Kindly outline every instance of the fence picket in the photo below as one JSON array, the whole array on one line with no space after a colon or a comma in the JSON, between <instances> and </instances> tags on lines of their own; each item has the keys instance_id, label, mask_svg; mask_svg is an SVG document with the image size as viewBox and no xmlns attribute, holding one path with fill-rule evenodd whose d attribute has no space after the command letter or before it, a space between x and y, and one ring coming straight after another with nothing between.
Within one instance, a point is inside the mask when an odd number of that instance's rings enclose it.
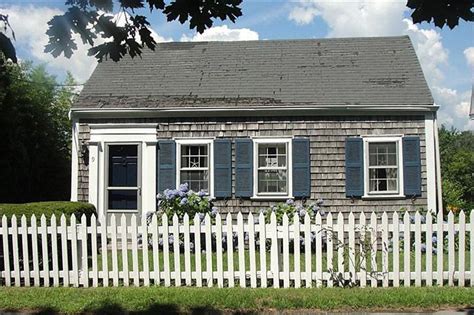
<instances>
[{"instance_id":1,"label":"fence picket","mask_svg":"<svg viewBox=\"0 0 474 315\"><path fill-rule=\"evenodd\" d=\"M59 285L59 277L58 256L58 246L57 233L58 235L57 227L57 223L56 216L53 214L50 219L51 229L51 240L52 262L52 269L53 285L56 287L60 286Z\"/></svg>"},{"instance_id":2,"label":"fence picket","mask_svg":"<svg viewBox=\"0 0 474 315\"><path fill-rule=\"evenodd\" d=\"M49 287L50 283L49 260L48 240L47 221L45 216L44 213L41 217L40 222L41 225L42 255L43 272L44 278L44 285L45 287ZM77 277L77 286L79 286L79 277Z\"/></svg>"},{"instance_id":3,"label":"fence picket","mask_svg":"<svg viewBox=\"0 0 474 315\"><path fill-rule=\"evenodd\" d=\"M128 252L128 245L127 226L126 217L123 213L121 216L121 222L120 226L121 232L121 247L122 261L123 285L125 286L129 286L129 273Z\"/></svg>"},{"instance_id":4,"label":"fence picket","mask_svg":"<svg viewBox=\"0 0 474 315\"><path fill-rule=\"evenodd\" d=\"M156 213L155 212L152 216L151 222L152 238L152 246L153 260L154 284L157 286L161 284L160 266L159 257L159 237L158 222Z\"/></svg>"},{"instance_id":5,"label":"fence picket","mask_svg":"<svg viewBox=\"0 0 474 315\"><path fill-rule=\"evenodd\" d=\"M219 213L217 213L215 218L216 224L216 245L217 267L217 284L219 288L222 288L224 283L223 279L223 251L222 240L223 242L222 233L222 221L221 217Z\"/></svg>"},{"instance_id":6,"label":"fence picket","mask_svg":"<svg viewBox=\"0 0 474 315\"><path fill-rule=\"evenodd\" d=\"M97 251L98 253L97 242L97 219L95 215L94 215L92 216L91 217L91 247L92 269L92 286L94 287L98 287L98 261L97 263L98 258Z\"/></svg>"},{"instance_id":7,"label":"fence picket","mask_svg":"<svg viewBox=\"0 0 474 315\"><path fill-rule=\"evenodd\" d=\"M108 257L107 236L108 231L107 226L107 221L105 215L103 215L99 222L100 222L100 229L101 247L102 269L103 286L108 288L109 284L109 278Z\"/></svg>"},{"instance_id":8,"label":"fence picket","mask_svg":"<svg viewBox=\"0 0 474 315\"><path fill-rule=\"evenodd\" d=\"M432 259L433 247L433 243L432 239L433 235L432 216L431 211L428 211L426 217L426 232L425 236L426 244L426 286L430 287L431 285L432 287L433 277Z\"/></svg>"},{"instance_id":9,"label":"fence picket","mask_svg":"<svg viewBox=\"0 0 474 315\"><path fill-rule=\"evenodd\" d=\"M89 286L88 267L88 244L87 239L88 241L87 224L87 219L85 214L83 214L81 218L80 232L79 235L82 241L81 244L81 250L82 248L81 256L82 260L81 267L82 283L84 287L88 287Z\"/></svg>"},{"instance_id":10,"label":"fence picket","mask_svg":"<svg viewBox=\"0 0 474 315\"><path fill-rule=\"evenodd\" d=\"M400 219L398 213L399 212L394 212L392 218L393 229L392 238L392 251L393 279L393 286L395 287L399 287L400 283L400 268L399 270L400 262L399 241L400 233L399 235L400 228L399 221Z\"/></svg>"},{"instance_id":11,"label":"fence picket","mask_svg":"<svg viewBox=\"0 0 474 315\"><path fill-rule=\"evenodd\" d=\"M20 280L20 269L19 260L20 262L18 248L12 248L13 256L13 276L15 284L15 286L19 287L21 285ZM13 215L11 219L12 241L13 246L18 243L18 228L16 215Z\"/></svg>"},{"instance_id":12,"label":"fence picket","mask_svg":"<svg viewBox=\"0 0 474 315\"><path fill-rule=\"evenodd\" d=\"M356 266L355 245L355 218L353 213L352 210L349 214L348 219L348 238L349 244L348 242L349 259L348 264L349 262L349 273L352 281L354 284L357 280Z\"/></svg>"},{"instance_id":13,"label":"fence picket","mask_svg":"<svg viewBox=\"0 0 474 315\"><path fill-rule=\"evenodd\" d=\"M143 282L144 286L149 286L150 284L150 277L149 254L149 236L147 219L147 215L142 215L141 218L141 224L140 222L141 230L141 243L142 247L143 277Z\"/></svg>"},{"instance_id":14,"label":"fence picket","mask_svg":"<svg viewBox=\"0 0 474 315\"><path fill-rule=\"evenodd\" d=\"M333 273L334 272L333 261L333 241L334 237L333 220L332 213L327 214L326 223L327 221L326 226L325 233L326 231L327 255L327 267L326 267L329 273ZM327 287L333 287L334 282L332 278L332 276L327 282Z\"/></svg>"},{"instance_id":15,"label":"fence picket","mask_svg":"<svg viewBox=\"0 0 474 315\"><path fill-rule=\"evenodd\" d=\"M469 229L470 235L470 286L474 288L474 210L471 210L470 215L470 231Z\"/></svg>"},{"instance_id":16,"label":"fence picket","mask_svg":"<svg viewBox=\"0 0 474 315\"><path fill-rule=\"evenodd\" d=\"M366 287L367 277L367 252L366 231L367 231L366 224L366 217L364 212L361 212L359 219L360 233L360 244L359 248L360 248L359 252L360 266L360 285L362 288Z\"/></svg>"},{"instance_id":17,"label":"fence picket","mask_svg":"<svg viewBox=\"0 0 474 315\"><path fill-rule=\"evenodd\" d=\"M201 256L201 220L198 214L196 214L194 219L195 237L195 253L196 283L197 287L202 287L202 277Z\"/></svg>"},{"instance_id":18,"label":"fence picket","mask_svg":"<svg viewBox=\"0 0 474 315\"><path fill-rule=\"evenodd\" d=\"M405 212L404 217L404 229L403 233L404 241L404 248L403 252L404 256L404 270L403 274L404 278L404 286L409 288L411 280L410 267L411 246L410 217L408 213L409 212Z\"/></svg>"},{"instance_id":19,"label":"fence picket","mask_svg":"<svg viewBox=\"0 0 474 315\"><path fill-rule=\"evenodd\" d=\"M290 282L290 278L289 257L289 221L288 217L286 213L284 213L283 218L283 223L282 227L283 231L283 239L282 237L283 245L283 284L284 288L289 288Z\"/></svg>"},{"instance_id":20,"label":"fence picket","mask_svg":"<svg viewBox=\"0 0 474 315\"><path fill-rule=\"evenodd\" d=\"M279 254L277 230L277 225L275 212L272 212L270 218L270 224L269 229L271 241L271 269L273 277L273 288L280 288L279 265Z\"/></svg>"},{"instance_id":21,"label":"fence picket","mask_svg":"<svg viewBox=\"0 0 474 315\"><path fill-rule=\"evenodd\" d=\"M21 222L20 231L22 242L23 267L23 273L24 285L28 287L30 286L30 276L29 259L28 238L28 227L27 220L25 215L22 215L20 221Z\"/></svg>"},{"instance_id":22,"label":"fence picket","mask_svg":"<svg viewBox=\"0 0 474 315\"><path fill-rule=\"evenodd\" d=\"M246 270L245 263L245 251L244 234L243 217L241 212L239 212L237 216L237 231L238 243L239 271L239 283L240 287L245 287L246 285L245 268Z\"/></svg>"},{"instance_id":23,"label":"fence picket","mask_svg":"<svg viewBox=\"0 0 474 315\"><path fill-rule=\"evenodd\" d=\"M300 252L300 218L298 213L295 213L293 219L293 229L294 249L294 287L296 288L300 288L301 286L301 279Z\"/></svg>"},{"instance_id":24,"label":"fence picket","mask_svg":"<svg viewBox=\"0 0 474 315\"><path fill-rule=\"evenodd\" d=\"M454 283L455 261L455 236L454 219L454 215L452 211L450 211L448 215L448 270L448 285L453 287Z\"/></svg>"},{"instance_id":25,"label":"fence picket","mask_svg":"<svg viewBox=\"0 0 474 315\"><path fill-rule=\"evenodd\" d=\"M249 241L248 239L249 245L248 243L249 251L249 258L250 280L250 284L252 288L256 288L257 286L257 273L256 268L255 245L255 231L254 218L252 213L250 212L248 215L248 229Z\"/></svg>"},{"instance_id":26,"label":"fence picket","mask_svg":"<svg viewBox=\"0 0 474 315\"><path fill-rule=\"evenodd\" d=\"M419 212L418 210L415 214L415 286L417 287L421 286L421 217Z\"/></svg>"},{"instance_id":27,"label":"fence picket","mask_svg":"<svg viewBox=\"0 0 474 315\"><path fill-rule=\"evenodd\" d=\"M34 213L31 217L31 229L32 233L31 238L32 247L33 265L33 272L34 286L40 286L40 270L39 263L38 242L38 238L37 219ZM64 263L68 264L67 263L67 258L65 261L63 256L67 255L67 248L65 249L63 245L63 249L62 247L64 277L63 284L65 286L69 286L68 275L69 272L67 267L64 267ZM63 225L65 225L65 220L64 222L61 220L62 229L64 229ZM66 235L65 238L67 242L67 234L62 231L63 235ZM8 249L5 253L8 254Z\"/></svg>"},{"instance_id":28,"label":"fence picket","mask_svg":"<svg viewBox=\"0 0 474 315\"><path fill-rule=\"evenodd\" d=\"M187 213L185 213L183 218L184 236L184 246L185 274L185 282L186 286L190 286L191 284L191 257L190 238L190 234L189 217Z\"/></svg>"},{"instance_id":29,"label":"fence picket","mask_svg":"<svg viewBox=\"0 0 474 315\"><path fill-rule=\"evenodd\" d=\"M208 288L213 286L213 274L212 253L212 232L211 219L209 214L206 214L205 219L205 228L206 250L206 275L207 273L206 280Z\"/></svg>"},{"instance_id":30,"label":"fence picket","mask_svg":"<svg viewBox=\"0 0 474 315\"><path fill-rule=\"evenodd\" d=\"M382 215L382 224L381 228L382 238L382 278L383 276L382 282L382 286L384 287L388 287L389 283L389 262L388 245L389 247L388 240L389 229L388 222L388 216L386 212L385 211Z\"/></svg>"},{"instance_id":31,"label":"fence picket","mask_svg":"<svg viewBox=\"0 0 474 315\"><path fill-rule=\"evenodd\" d=\"M163 235L162 233L163 249L163 254L164 276L164 283L165 287L169 287L171 284L170 263L169 258L170 260L169 249L169 235L168 218L166 213L164 213L162 217L162 227Z\"/></svg>"},{"instance_id":32,"label":"fence picket","mask_svg":"<svg viewBox=\"0 0 474 315\"><path fill-rule=\"evenodd\" d=\"M459 213L459 238L458 251L459 255L458 268L459 273L458 286L464 286L465 284L465 244L466 246L465 239L466 230L465 228L466 222L465 218L465 214L463 210Z\"/></svg>"},{"instance_id":33,"label":"fence picket","mask_svg":"<svg viewBox=\"0 0 474 315\"><path fill-rule=\"evenodd\" d=\"M233 249L233 234L232 221L232 217L230 213L228 213L226 219L226 228L227 244L227 248L228 270L228 286L230 287L234 287L235 283L234 274L234 270Z\"/></svg>"},{"instance_id":34,"label":"fence picket","mask_svg":"<svg viewBox=\"0 0 474 315\"><path fill-rule=\"evenodd\" d=\"M7 217L4 214L2 217L2 238L3 244L4 258L3 256L4 264L4 278L5 284L7 287L11 286L11 279L10 258L9 239L9 235L8 230L9 226ZM37 267L36 271L39 275L39 270ZM39 264L35 264L36 267ZM35 285L37 285L36 283L35 281ZM36 217L35 220L36 222Z\"/></svg>"},{"instance_id":35,"label":"fence picket","mask_svg":"<svg viewBox=\"0 0 474 315\"><path fill-rule=\"evenodd\" d=\"M173 223L172 228L173 244L174 264L174 274L175 286L179 287L180 285L181 287L181 270L180 249L180 243L179 224L179 220L177 214L174 214L172 220Z\"/></svg>"},{"instance_id":36,"label":"fence picket","mask_svg":"<svg viewBox=\"0 0 474 315\"><path fill-rule=\"evenodd\" d=\"M370 226L370 236L371 248L370 252L371 262L371 287L377 287L378 281L378 274L377 261L376 261L378 245L377 232L378 234L377 217L374 211L371 213Z\"/></svg>"},{"instance_id":37,"label":"fence picket","mask_svg":"<svg viewBox=\"0 0 474 315\"><path fill-rule=\"evenodd\" d=\"M308 213L306 213L304 217L304 227L303 225L304 232L305 264L305 286L309 289L312 285L312 264L311 257L312 259L311 250L311 221L310 217ZM320 231L316 231L317 234L320 234Z\"/></svg>"},{"instance_id":38,"label":"fence picket","mask_svg":"<svg viewBox=\"0 0 474 315\"><path fill-rule=\"evenodd\" d=\"M132 272L133 282L134 286L139 286L140 282L139 280L138 253L138 245L137 224L137 218L135 214L132 214L131 219L131 234L132 256Z\"/></svg>"},{"instance_id":39,"label":"fence picket","mask_svg":"<svg viewBox=\"0 0 474 315\"><path fill-rule=\"evenodd\" d=\"M340 211L337 217L337 238L338 244L337 242L338 262L338 273L344 275L344 223L344 219L343 215Z\"/></svg>"},{"instance_id":40,"label":"fence picket","mask_svg":"<svg viewBox=\"0 0 474 315\"><path fill-rule=\"evenodd\" d=\"M317 212L315 220L316 229L315 234L316 232L316 255L315 253L316 265L315 267L316 271L316 286L321 288L323 281L323 276L322 261L323 257L322 252L323 254L322 247L322 232L323 234L322 218L320 212ZM305 233L310 233L309 230L310 226L309 225L309 219L307 222L305 219ZM309 266L310 275L306 276L311 278L311 262ZM308 274L308 269L306 269L306 270Z\"/></svg>"},{"instance_id":41,"label":"fence picket","mask_svg":"<svg viewBox=\"0 0 474 315\"><path fill-rule=\"evenodd\" d=\"M444 253L443 252L444 243L443 214L442 210L440 210L437 215L437 221L436 225L437 231L437 244L436 248L437 252L437 285L439 286L443 286L444 284L444 272L443 257Z\"/></svg>"},{"instance_id":42,"label":"fence picket","mask_svg":"<svg viewBox=\"0 0 474 315\"><path fill-rule=\"evenodd\" d=\"M260 265L261 287L266 289L267 285L267 272L266 249L266 226L265 217L263 213L264 212L260 212L259 217L259 238L260 244L259 242L260 256Z\"/></svg>"},{"instance_id":43,"label":"fence picket","mask_svg":"<svg viewBox=\"0 0 474 315\"><path fill-rule=\"evenodd\" d=\"M118 239L117 228L116 215L112 213L111 218L111 223L110 227L111 233L112 252L111 250L112 262L112 276L113 286L118 286L119 284L119 277L118 256L118 252L117 237Z\"/></svg>"}]
</instances>

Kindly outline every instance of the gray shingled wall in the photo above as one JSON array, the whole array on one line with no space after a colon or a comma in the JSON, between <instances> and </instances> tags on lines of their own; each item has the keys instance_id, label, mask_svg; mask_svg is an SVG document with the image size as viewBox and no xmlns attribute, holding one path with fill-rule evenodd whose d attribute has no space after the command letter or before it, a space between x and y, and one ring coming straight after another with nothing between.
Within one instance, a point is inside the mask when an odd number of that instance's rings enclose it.
<instances>
[{"instance_id":1,"label":"gray shingled wall","mask_svg":"<svg viewBox=\"0 0 474 315\"><path fill-rule=\"evenodd\" d=\"M122 122L151 122L158 123L157 132L157 138L190 137L223 137L230 138L256 136L309 136L311 143L311 177L312 181L311 194L312 199L323 198L329 211L396 211L404 207L411 211L422 207L426 208L426 161L425 157L424 116L405 117L399 116L371 116L359 116L357 117L294 117L290 118L270 117L214 118L192 119L181 118L126 120L89 120L80 122L79 135L80 140L88 141L89 137L89 128L87 123ZM422 176L422 196L413 201L409 199L397 200L357 200L353 202L345 196L344 152L345 138L350 136L365 135L393 135L400 134L412 136L419 136L421 140ZM276 202L231 199L226 201L218 200L216 204L222 212L232 211L255 212L261 208L270 206ZM80 158L78 194L80 200L86 201L88 197L88 170ZM233 184L235 184L235 178L233 173Z\"/></svg>"}]
</instances>

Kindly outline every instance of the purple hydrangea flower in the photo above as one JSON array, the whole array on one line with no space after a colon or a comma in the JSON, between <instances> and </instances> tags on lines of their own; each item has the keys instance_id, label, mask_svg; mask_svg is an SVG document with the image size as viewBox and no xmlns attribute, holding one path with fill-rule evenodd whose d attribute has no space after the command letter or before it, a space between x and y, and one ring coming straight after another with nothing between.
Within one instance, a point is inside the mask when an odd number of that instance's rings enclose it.
<instances>
[{"instance_id":1,"label":"purple hydrangea flower","mask_svg":"<svg viewBox=\"0 0 474 315\"><path fill-rule=\"evenodd\" d=\"M305 209L301 209L300 211L299 209L299 215L300 217L304 217L306 214L306 210Z\"/></svg>"},{"instance_id":2,"label":"purple hydrangea flower","mask_svg":"<svg viewBox=\"0 0 474 315\"><path fill-rule=\"evenodd\" d=\"M202 190L198 192L198 196L202 198L203 197L206 195L206 192Z\"/></svg>"},{"instance_id":3,"label":"purple hydrangea flower","mask_svg":"<svg viewBox=\"0 0 474 315\"><path fill-rule=\"evenodd\" d=\"M426 252L426 244L422 243L420 247L420 248L422 252Z\"/></svg>"},{"instance_id":4,"label":"purple hydrangea flower","mask_svg":"<svg viewBox=\"0 0 474 315\"><path fill-rule=\"evenodd\" d=\"M437 239L438 241L437 236L433 236L432 239L432 243L437 243Z\"/></svg>"},{"instance_id":5,"label":"purple hydrangea flower","mask_svg":"<svg viewBox=\"0 0 474 315\"><path fill-rule=\"evenodd\" d=\"M323 205L324 201L323 199L318 199L316 202L316 204L320 206Z\"/></svg>"},{"instance_id":6,"label":"purple hydrangea flower","mask_svg":"<svg viewBox=\"0 0 474 315\"><path fill-rule=\"evenodd\" d=\"M199 213L196 214L199 216L200 221L203 221L205 217L205 215L204 214L199 212Z\"/></svg>"},{"instance_id":7,"label":"purple hydrangea flower","mask_svg":"<svg viewBox=\"0 0 474 315\"><path fill-rule=\"evenodd\" d=\"M211 211L211 215L214 216L216 216L218 212L218 208L214 206L215 207L212 207Z\"/></svg>"},{"instance_id":8,"label":"purple hydrangea flower","mask_svg":"<svg viewBox=\"0 0 474 315\"><path fill-rule=\"evenodd\" d=\"M183 198L180 202L180 205L184 205L188 204L188 199L187 198Z\"/></svg>"},{"instance_id":9,"label":"purple hydrangea flower","mask_svg":"<svg viewBox=\"0 0 474 315\"><path fill-rule=\"evenodd\" d=\"M188 192L189 188L189 187L188 183L184 183L184 184L179 185L179 191L181 191L185 193Z\"/></svg>"},{"instance_id":10,"label":"purple hydrangea flower","mask_svg":"<svg viewBox=\"0 0 474 315\"><path fill-rule=\"evenodd\" d=\"M288 199L286 202L287 205L293 205L294 204L294 200L292 199Z\"/></svg>"}]
</instances>

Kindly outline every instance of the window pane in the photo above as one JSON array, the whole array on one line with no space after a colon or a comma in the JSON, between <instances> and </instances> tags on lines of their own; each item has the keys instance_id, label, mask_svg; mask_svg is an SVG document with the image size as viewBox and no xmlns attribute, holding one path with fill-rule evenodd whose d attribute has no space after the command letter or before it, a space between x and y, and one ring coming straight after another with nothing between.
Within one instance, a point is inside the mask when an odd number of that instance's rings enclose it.
<instances>
[{"instance_id":1,"label":"window pane","mask_svg":"<svg viewBox=\"0 0 474 315\"><path fill-rule=\"evenodd\" d=\"M181 168L197 168L208 167L208 145L181 145Z\"/></svg>"},{"instance_id":2,"label":"window pane","mask_svg":"<svg viewBox=\"0 0 474 315\"><path fill-rule=\"evenodd\" d=\"M369 169L369 187L370 191L374 192L393 191L398 191L398 168L378 168L376 169Z\"/></svg>"},{"instance_id":3,"label":"window pane","mask_svg":"<svg viewBox=\"0 0 474 315\"><path fill-rule=\"evenodd\" d=\"M109 171L108 178L108 183L109 187L137 187L138 163L138 145L109 145L109 157L108 164Z\"/></svg>"},{"instance_id":4,"label":"window pane","mask_svg":"<svg viewBox=\"0 0 474 315\"><path fill-rule=\"evenodd\" d=\"M137 190L109 190L109 195L108 193L109 201L108 208L118 210L134 210L138 209L138 205Z\"/></svg>"},{"instance_id":5,"label":"window pane","mask_svg":"<svg viewBox=\"0 0 474 315\"><path fill-rule=\"evenodd\" d=\"M369 143L369 166L397 166L397 158L396 147L397 145L394 141L389 143Z\"/></svg>"},{"instance_id":6,"label":"window pane","mask_svg":"<svg viewBox=\"0 0 474 315\"><path fill-rule=\"evenodd\" d=\"M287 170L259 170L258 173L258 193L287 193Z\"/></svg>"},{"instance_id":7,"label":"window pane","mask_svg":"<svg viewBox=\"0 0 474 315\"><path fill-rule=\"evenodd\" d=\"M209 186L209 172L206 170L196 170L194 171L181 171L181 174L180 183L188 183L190 189L196 192L203 190L207 192L208 192Z\"/></svg>"},{"instance_id":8,"label":"window pane","mask_svg":"<svg viewBox=\"0 0 474 315\"><path fill-rule=\"evenodd\" d=\"M281 143L279 144L259 144L259 148L258 150L259 154L258 159L258 167L286 167L286 143Z\"/></svg>"}]
</instances>

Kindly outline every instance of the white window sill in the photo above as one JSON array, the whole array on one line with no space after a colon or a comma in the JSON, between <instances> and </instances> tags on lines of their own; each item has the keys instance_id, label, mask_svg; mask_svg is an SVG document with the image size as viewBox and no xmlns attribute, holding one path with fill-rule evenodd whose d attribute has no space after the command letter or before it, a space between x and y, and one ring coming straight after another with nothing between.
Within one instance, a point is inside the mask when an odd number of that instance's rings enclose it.
<instances>
[{"instance_id":1,"label":"white window sill","mask_svg":"<svg viewBox=\"0 0 474 315\"><path fill-rule=\"evenodd\" d=\"M254 200L282 200L293 199L293 197L291 196L286 196L276 195L274 196L254 196L249 199Z\"/></svg>"},{"instance_id":2,"label":"white window sill","mask_svg":"<svg viewBox=\"0 0 474 315\"><path fill-rule=\"evenodd\" d=\"M390 199L406 199L406 196L404 195L364 195L363 197L362 195L362 200L373 200Z\"/></svg>"}]
</instances>

